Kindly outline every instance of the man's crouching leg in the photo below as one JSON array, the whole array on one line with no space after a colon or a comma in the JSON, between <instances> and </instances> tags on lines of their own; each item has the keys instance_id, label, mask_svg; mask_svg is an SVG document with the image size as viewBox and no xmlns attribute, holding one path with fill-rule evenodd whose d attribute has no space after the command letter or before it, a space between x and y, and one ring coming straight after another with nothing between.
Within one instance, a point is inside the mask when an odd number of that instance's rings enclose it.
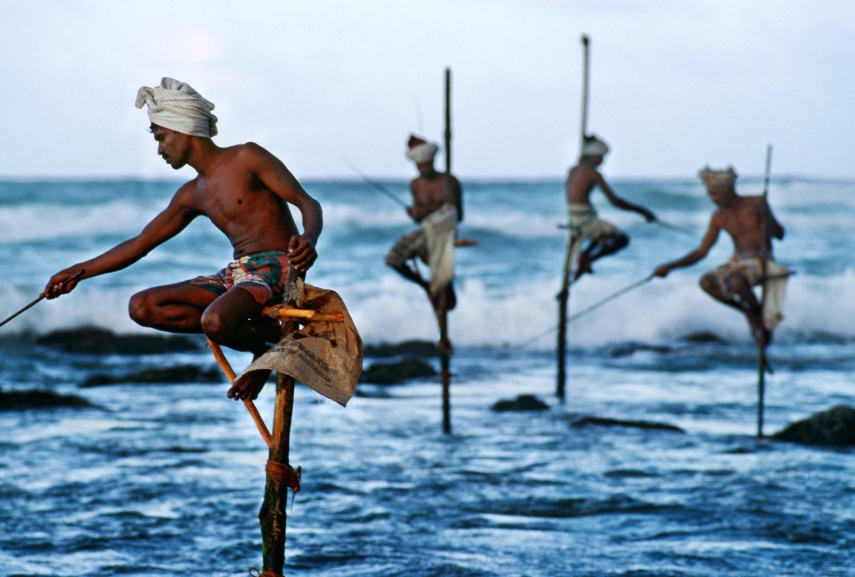
<instances>
[{"instance_id":1,"label":"man's crouching leg","mask_svg":"<svg viewBox=\"0 0 855 577\"><path fill-rule=\"evenodd\" d=\"M203 313L201 319L201 327L206 336L218 344L237 350L253 353L255 360L270 348L267 342L276 342L279 338L270 339L271 333L266 323L260 324L259 315L264 307L249 290L238 286L229 290L211 303ZM254 371L238 378L229 390L227 396L236 400L255 399L263 387L271 371Z\"/></svg>"}]
</instances>

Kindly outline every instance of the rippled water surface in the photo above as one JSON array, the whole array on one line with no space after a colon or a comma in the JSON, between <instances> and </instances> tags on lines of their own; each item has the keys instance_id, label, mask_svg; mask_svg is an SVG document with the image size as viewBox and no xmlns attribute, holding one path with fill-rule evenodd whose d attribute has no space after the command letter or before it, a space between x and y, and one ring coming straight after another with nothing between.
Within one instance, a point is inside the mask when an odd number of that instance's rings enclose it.
<instances>
[{"instance_id":1,"label":"rippled water surface","mask_svg":"<svg viewBox=\"0 0 855 577\"><path fill-rule=\"evenodd\" d=\"M288 575L491 576L599 576L850 575L855 561L855 467L851 452L756 440L756 362L741 318L706 298L695 285L698 274L728 257L726 242L701 265L647 285L572 326L567 402L555 400L552 334L521 350L517 345L552 326L563 245L561 183L469 183L465 235L480 240L482 247L458 251L460 308L450 315L453 341L452 436L441 435L440 386L430 378L399 386L363 385L346 409L297 388L290 461L303 467L303 487L288 514ZM263 492L267 450L242 406L224 398L227 385L123 385L80 389L79 384L94 373L120 374L152 366L215 365L207 352L125 357L62 354L14 333L95 324L121 332L138 330L126 317L126 299L137 289L214 271L230 258L228 247L207 222L200 222L129 270L86 283L70 296L40 305L5 328L0 343L0 385L4 391L38 388L85 397L94 408L0 412L0 576L243 575L260 561L261 538L256 517ZM769 354L776 373L768 378L766 432L837 404L852 404L851 371L855 365L850 224L855 207L850 183L774 182L771 203L789 232L777 255L799 272L791 283L786 316ZM171 183L0 183L0 252L5 262L32 257L30 268L0 282L4 309L25 304L55 269L98 252L135 233L175 189ZM393 203L354 183L314 183L306 186L324 203L326 223L320 259L309 281L341 291L367 343L437 336L424 296L384 269L381 258L395 237L410 227ZM632 234L632 245L574 288L573 310L647 275L654 265L690 250L695 242L602 206L602 212ZM618 183L618 192L701 234L710 206L696 183ZM551 406L546 412L495 413L491 404L521 394L535 394ZM573 425L584 416L667 423L681 431ZM257 404L268 420L272 412L273 386L267 386ZM728 342L690 342L683 337L703 330ZM46 209L58 225L48 230L34 225ZM248 356L229 352L235 366L246 365Z\"/></svg>"}]
</instances>

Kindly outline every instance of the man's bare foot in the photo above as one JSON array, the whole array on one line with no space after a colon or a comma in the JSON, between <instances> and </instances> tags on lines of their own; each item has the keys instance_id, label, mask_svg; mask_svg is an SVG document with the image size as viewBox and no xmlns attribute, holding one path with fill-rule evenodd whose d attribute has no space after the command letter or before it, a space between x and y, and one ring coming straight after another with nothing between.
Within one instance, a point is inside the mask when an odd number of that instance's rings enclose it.
<instances>
[{"instance_id":1,"label":"man's bare foot","mask_svg":"<svg viewBox=\"0 0 855 577\"><path fill-rule=\"evenodd\" d=\"M233 384L227 393L228 398L232 398L236 400L246 400L248 399L255 400L262 389L271 373L269 370L256 370L240 376Z\"/></svg>"},{"instance_id":2,"label":"man's bare foot","mask_svg":"<svg viewBox=\"0 0 855 577\"><path fill-rule=\"evenodd\" d=\"M585 252L581 252L578 257L576 270L573 277L574 282L584 274L593 274L593 271L591 267L591 259Z\"/></svg>"},{"instance_id":3,"label":"man's bare foot","mask_svg":"<svg viewBox=\"0 0 855 577\"><path fill-rule=\"evenodd\" d=\"M764 350L771 344L772 338L772 332L765 327L762 310L754 312L746 312L746 316L750 325L751 333L759 349Z\"/></svg>"}]
</instances>

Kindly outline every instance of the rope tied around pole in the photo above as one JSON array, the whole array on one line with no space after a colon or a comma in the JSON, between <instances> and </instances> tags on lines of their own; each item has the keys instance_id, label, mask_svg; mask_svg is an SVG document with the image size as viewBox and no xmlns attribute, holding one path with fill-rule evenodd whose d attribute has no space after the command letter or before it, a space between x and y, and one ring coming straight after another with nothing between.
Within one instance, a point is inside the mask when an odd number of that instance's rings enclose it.
<instances>
[{"instance_id":1,"label":"rope tied around pole","mask_svg":"<svg viewBox=\"0 0 855 577\"><path fill-rule=\"evenodd\" d=\"M283 484L292 490L292 507L296 495L301 489L302 468L299 467L295 470L292 465L273 460L267 460L265 467L265 471L268 478Z\"/></svg>"}]
</instances>

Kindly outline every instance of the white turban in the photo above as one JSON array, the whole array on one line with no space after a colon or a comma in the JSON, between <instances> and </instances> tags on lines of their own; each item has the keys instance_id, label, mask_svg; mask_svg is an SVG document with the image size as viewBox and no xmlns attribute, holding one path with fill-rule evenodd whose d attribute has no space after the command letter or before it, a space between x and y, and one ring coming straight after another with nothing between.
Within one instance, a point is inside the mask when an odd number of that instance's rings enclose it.
<instances>
[{"instance_id":1,"label":"white turban","mask_svg":"<svg viewBox=\"0 0 855 577\"><path fill-rule=\"evenodd\" d=\"M706 166L697 174L708 188L730 188L734 185L737 175L732 166L728 166L727 170L713 170Z\"/></svg>"},{"instance_id":2,"label":"white turban","mask_svg":"<svg viewBox=\"0 0 855 577\"><path fill-rule=\"evenodd\" d=\"M439 149L438 145L428 142L424 139L418 136L411 134L407 143L407 157L417 164L428 162L432 162Z\"/></svg>"},{"instance_id":3,"label":"white turban","mask_svg":"<svg viewBox=\"0 0 855 577\"><path fill-rule=\"evenodd\" d=\"M210 138L217 134L217 117L211 113L215 105L203 97L189 85L171 78L163 77L159 87L142 87L138 90L135 106L141 109L144 105L148 105L148 113L151 123L179 132L190 135Z\"/></svg>"},{"instance_id":4,"label":"white turban","mask_svg":"<svg viewBox=\"0 0 855 577\"><path fill-rule=\"evenodd\" d=\"M586 135L583 140L581 151L581 156L605 156L609 151L609 146L595 135Z\"/></svg>"}]
</instances>

